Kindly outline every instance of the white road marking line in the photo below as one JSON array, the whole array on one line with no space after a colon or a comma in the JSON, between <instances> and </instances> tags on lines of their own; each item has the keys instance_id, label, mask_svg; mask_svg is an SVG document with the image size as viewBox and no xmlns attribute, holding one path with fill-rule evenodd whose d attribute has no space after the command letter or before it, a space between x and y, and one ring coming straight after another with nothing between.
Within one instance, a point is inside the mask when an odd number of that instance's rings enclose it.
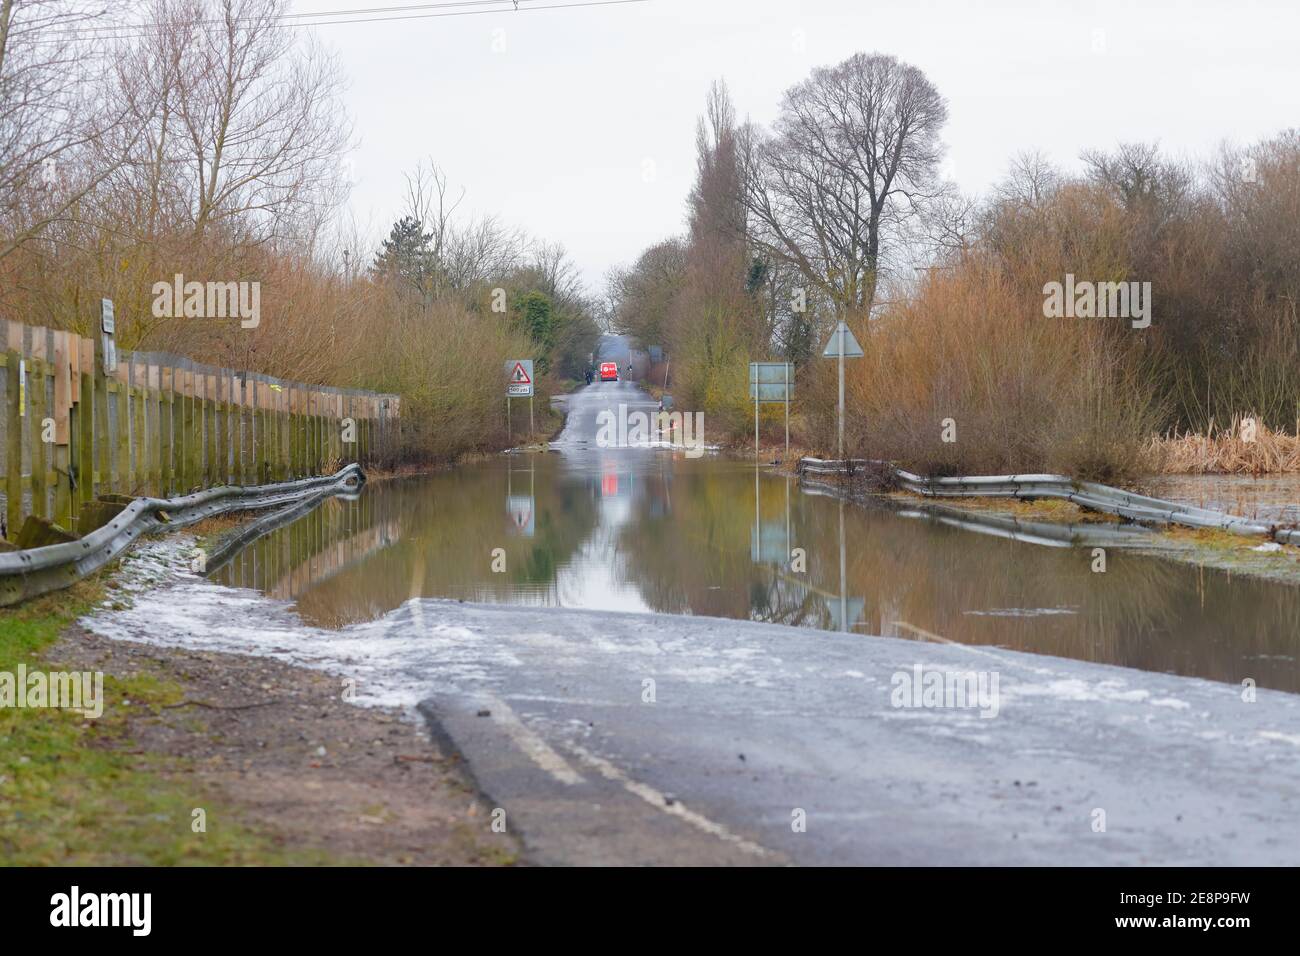
<instances>
[{"instance_id":1,"label":"white road marking line","mask_svg":"<svg viewBox=\"0 0 1300 956\"><path fill-rule=\"evenodd\" d=\"M581 784L586 780L535 732L526 726L503 700L490 696L485 698L492 719L511 739L519 749L558 781L567 785Z\"/></svg>"},{"instance_id":2,"label":"white road marking line","mask_svg":"<svg viewBox=\"0 0 1300 956\"><path fill-rule=\"evenodd\" d=\"M654 807L679 818L700 830L725 841L746 852L758 856L768 856L770 851L733 833L725 827L686 807L678 800L669 803L664 794L649 785L631 779L611 763L593 754L576 744L568 744L569 748L584 762L595 768L606 779L620 783L626 790Z\"/></svg>"}]
</instances>

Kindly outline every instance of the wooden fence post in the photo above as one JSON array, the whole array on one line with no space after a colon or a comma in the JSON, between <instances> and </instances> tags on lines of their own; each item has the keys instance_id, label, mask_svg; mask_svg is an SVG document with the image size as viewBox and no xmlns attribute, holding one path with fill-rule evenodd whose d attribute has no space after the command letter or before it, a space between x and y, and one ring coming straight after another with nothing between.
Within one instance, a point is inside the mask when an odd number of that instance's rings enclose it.
<instances>
[{"instance_id":1,"label":"wooden fence post","mask_svg":"<svg viewBox=\"0 0 1300 956\"><path fill-rule=\"evenodd\" d=\"M32 514L43 518L48 516L47 474L48 468L48 457L47 444L44 440L44 420L46 416L46 329L40 327L32 329L28 382L27 386L29 450L31 466L31 492Z\"/></svg>"},{"instance_id":2,"label":"wooden fence post","mask_svg":"<svg viewBox=\"0 0 1300 956\"><path fill-rule=\"evenodd\" d=\"M291 407L293 426L292 456L294 477L302 477L307 474L305 449L306 441L306 434L304 414L304 390L300 387L294 387L291 392Z\"/></svg>"},{"instance_id":3,"label":"wooden fence post","mask_svg":"<svg viewBox=\"0 0 1300 956\"><path fill-rule=\"evenodd\" d=\"M72 485L71 436L72 385L71 368L71 343L69 333L56 330L53 334L53 414L54 430L52 454L55 479L54 498L54 521L66 529L71 529L74 510Z\"/></svg>"},{"instance_id":4,"label":"wooden fence post","mask_svg":"<svg viewBox=\"0 0 1300 956\"><path fill-rule=\"evenodd\" d=\"M161 387L160 369L155 356L150 355L146 373L146 383L148 399L148 406L153 424L153 432L150 443L150 459L148 470L151 493L163 496L163 482L163 449L167 434L167 425L163 419L163 405Z\"/></svg>"},{"instance_id":5,"label":"wooden fence post","mask_svg":"<svg viewBox=\"0 0 1300 956\"><path fill-rule=\"evenodd\" d=\"M96 398L94 366L95 354L92 339L78 339L79 365L78 428L77 469L78 493L78 511L95 498L95 410Z\"/></svg>"},{"instance_id":6,"label":"wooden fence post","mask_svg":"<svg viewBox=\"0 0 1300 956\"><path fill-rule=\"evenodd\" d=\"M253 452L254 482L258 484L264 483L267 478L266 401L267 390L259 375L252 380L253 394L253 416L256 422L256 434Z\"/></svg>"},{"instance_id":7,"label":"wooden fence post","mask_svg":"<svg viewBox=\"0 0 1300 956\"><path fill-rule=\"evenodd\" d=\"M6 522L8 535L11 540L16 538L22 522L22 484L23 416L26 410L20 406L20 401L25 398L22 377L22 326L13 322L7 324L6 379L6 406L7 420L6 447Z\"/></svg>"},{"instance_id":8,"label":"wooden fence post","mask_svg":"<svg viewBox=\"0 0 1300 956\"><path fill-rule=\"evenodd\" d=\"M310 437L310 452L308 473L314 475L320 474L319 411L319 393L313 389L308 392L308 407L307 411L308 433Z\"/></svg>"},{"instance_id":9,"label":"wooden fence post","mask_svg":"<svg viewBox=\"0 0 1300 956\"><path fill-rule=\"evenodd\" d=\"M108 390L109 379L104 369L104 353L103 336L93 336L90 341L93 358L92 376L95 401L93 410L94 448L94 466L96 478L96 490L112 488L111 461L111 450L109 408L112 397Z\"/></svg>"},{"instance_id":10,"label":"wooden fence post","mask_svg":"<svg viewBox=\"0 0 1300 956\"><path fill-rule=\"evenodd\" d=\"M234 418L232 426L234 442L233 470L235 484L244 484L246 480L244 468L244 442L245 438L244 417L244 408L245 404L243 376L237 373L232 373L231 381L232 397L234 408Z\"/></svg>"},{"instance_id":11,"label":"wooden fence post","mask_svg":"<svg viewBox=\"0 0 1300 956\"><path fill-rule=\"evenodd\" d=\"M140 492L147 495L149 491L149 452L154 440L149 436L146 414L147 376L145 366L139 357L133 353L131 361L132 395L133 493Z\"/></svg>"},{"instance_id":12,"label":"wooden fence post","mask_svg":"<svg viewBox=\"0 0 1300 956\"><path fill-rule=\"evenodd\" d=\"M174 390L174 371L168 364L159 369L161 432L159 445L160 471L159 489L161 496L168 497L173 494L175 486L175 474L173 461L176 451L175 441L176 435L176 400Z\"/></svg>"},{"instance_id":13,"label":"wooden fence post","mask_svg":"<svg viewBox=\"0 0 1300 956\"><path fill-rule=\"evenodd\" d=\"M128 354L119 351L115 377L116 392L114 404L116 415L114 442L115 452L115 487L119 493L129 496L132 492L130 470L130 423L128 411Z\"/></svg>"},{"instance_id":14,"label":"wooden fence post","mask_svg":"<svg viewBox=\"0 0 1300 956\"><path fill-rule=\"evenodd\" d=\"M201 443L202 431L201 415L202 407L199 395L197 378L191 363L187 359L184 377L186 402L185 433L186 457L186 478L182 491L187 494L201 484L201 470L203 451Z\"/></svg>"}]
</instances>

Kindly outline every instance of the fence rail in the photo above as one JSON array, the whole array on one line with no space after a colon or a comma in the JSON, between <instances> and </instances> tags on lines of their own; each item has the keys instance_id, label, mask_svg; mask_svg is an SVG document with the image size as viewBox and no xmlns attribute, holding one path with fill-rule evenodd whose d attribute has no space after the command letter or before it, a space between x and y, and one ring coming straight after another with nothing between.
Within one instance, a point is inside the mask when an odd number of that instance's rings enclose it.
<instances>
[{"instance_id":1,"label":"fence rail","mask_svg":"<svg viewBox=\"0 0 1300 956\"><path fill-rule=\"evenodd\" d=\"M798 464L799 473L824 476L864 472L887 475L902 488L925 497L1011 497L1021 499L1052 498L1069 500L1088 510L1112 514L1138 523L1162 525L1175 524L1193 528L1218 529L1242 535L1268 537L1280 543L1300 544L1300 530L1142 495L1098 483L1078 480L1059 475L1040 474L930 478L905 471L887 462L861 459L837 460L802 458Z\"/></svg>"},{"instance_id":2,"label":"fence rail","mask_svg":"<svg viewBox=\"0 0 1300 956\"><path fill-rule=\"evenodd\" d=\"M94 528L77 524L90 504L102 493L163 498L229 484L248 485L287 481L332 472L347 461L368 464L391 457L399 442L400 400L399 396L292 382L261 374L206 365L166 353L118 352L115 371L105 374L101 341L66 332L0 320L0 427L4 536L14 541L27 516L49 519L68 531L84 534Z\"/></svg>"}]
</instances>

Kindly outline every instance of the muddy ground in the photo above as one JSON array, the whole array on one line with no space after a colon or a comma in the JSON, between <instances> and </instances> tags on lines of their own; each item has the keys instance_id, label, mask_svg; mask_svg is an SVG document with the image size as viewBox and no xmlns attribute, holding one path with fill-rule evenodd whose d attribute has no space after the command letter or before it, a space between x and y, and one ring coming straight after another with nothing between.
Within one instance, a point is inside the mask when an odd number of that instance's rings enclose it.
<instances>
[{"instance_id":1,"label":"muddy ground","mask_svg":"<svg viewBox=\"0 0 1300 956\"><path fill-rule=\"evenodd\" d=\"M459 756L433 742L420 723L397 710L359 706L344 700L338 677L261 658L161 648L106 639L73 626L50 651L47 659L75 670L98 670L118 678L149 676L181 687L179 702L132 711L127 738L138 752L160 757L165 776L195 790L195 806L225 807L243 825L261 832L285 849L321 852L340 864L397 865L510 865L519 861L519 846L509 834L491 832L492 808L482 801ZM224 822L208 815L209 830Z\"/></svg>"}]
</instances>

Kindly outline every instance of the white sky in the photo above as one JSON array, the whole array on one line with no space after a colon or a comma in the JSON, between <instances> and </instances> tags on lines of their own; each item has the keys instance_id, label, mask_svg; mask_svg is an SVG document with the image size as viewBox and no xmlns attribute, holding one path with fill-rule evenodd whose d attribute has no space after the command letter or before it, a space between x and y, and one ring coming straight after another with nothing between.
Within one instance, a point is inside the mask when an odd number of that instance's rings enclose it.
<instances>
[{"instance_id":1,"label":"white sky","mask_svg":"<svg viewBox=\"0 0 1300 956\"><path fill-rule=\"evenodd\" d=\"M431 156L467 194L462 210L493 215L567 247L594 292L609 266L630 262L644 247L684 228L685 199L694 175L694 125L712 79L725 77L740 115L768 123L775 115L781 92L818 65L832 64L857 51L888 52L923 69L949 102L949 173L966 192L981 192L1002 175L1012 154L1032 147L1073 168L1083 148L1112 146L1120 140L1158 140L1176 155L1205 156L1224 140L1248 142L1300 123L1300 2L1209 2L1186 0L967 3L938 0L649 0L637 4L316 27L313 33L339 54L349 78L347 101L361 145L354 155L353 211L360 226L383 235L400 210L404 172ZM296 0L296 12L404 4L419 0Z\"/></svg>"}]
</instances>

